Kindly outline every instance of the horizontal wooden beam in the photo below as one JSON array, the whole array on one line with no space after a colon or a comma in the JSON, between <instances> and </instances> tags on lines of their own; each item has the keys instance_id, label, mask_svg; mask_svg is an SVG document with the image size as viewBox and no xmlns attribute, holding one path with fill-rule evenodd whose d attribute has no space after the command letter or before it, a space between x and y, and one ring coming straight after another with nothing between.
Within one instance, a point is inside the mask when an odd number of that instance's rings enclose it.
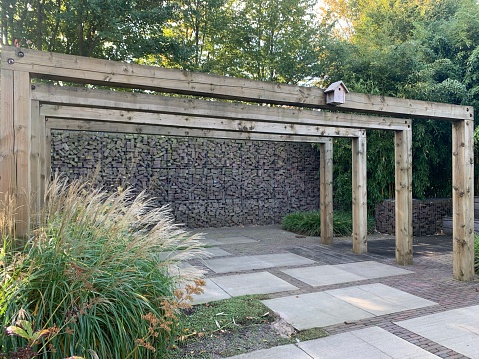
<instances>
[{"instance_id":1,"label":"horizontal wooden beam","mask_svg":"<svg viewBox=\"0 0 479 359\"><path fill-rule=\"evenodd\" d=\"M47 117L71 118L109 122L116 122L140 125L165 126L172 126L177 127L241 132L252 133L262 133L301 136L344 137L358 137L360 130L351 128L341 128L324 126L306 125L297 125L285 123L272 123L248 120L241 120L213 118L172 114L168 114L108 109L43 104L40 111L41 115Z\"/></svg>"},{"instance_id":2,"label":"horizontal wooden beam","mask_svg":"<svg viewBox=\"0 0 479 359\"><path fill-rule=\"evenodd\" d=\"M410 126L409 120L381 116L370 116L347 113L332 112L302 109L253 105L220 101L210 101L195 99L125 92L101 90L94 90L81 87L63 87L41 84L37 84L32 92L32 99L51 104L63 104L83 106L175 114L189 115L244 120L253 120L270 122L291 123L305 125L376 129L401 130Z\"/></svg>"},{"instance_id":3,"label":"horizontal wooden beam","mask_svg":"<svg viewBox=\"0 0 479 359\"><path fill-rule=\"evenodd\" d=\"M69 118L46 118L46 127L51 130L65 130L78 131L101 132L126 133L152 135L196 137L238 140L251 140L268 141L291 142L326 143L331 143L332 139L328 137L298 136L287 135L250 133L200 129L181 128L165 126L140 125L121 123L109 123L87 120L81 120Z\"/></svg>"},{"instance_id":4,"label":"horizontal wooden beam","mask_svg":"<svg viewBox=\"0 0 479 359\"><path fill-rule=\"evenodd\" d=\"M345 104L338 106L326 105L324 91L319 88L264 82L170 69L97 59L11 47L2 47L2 68L14 70L27 71L34 77L110 86L144 89L155 91L254 102L288 105L346 111L359 112L415 118L426 118L448 120L456 120L471 119L473 115L472 107L386 97L354 93L347 94Z\"/></svg>"}]
</instances>

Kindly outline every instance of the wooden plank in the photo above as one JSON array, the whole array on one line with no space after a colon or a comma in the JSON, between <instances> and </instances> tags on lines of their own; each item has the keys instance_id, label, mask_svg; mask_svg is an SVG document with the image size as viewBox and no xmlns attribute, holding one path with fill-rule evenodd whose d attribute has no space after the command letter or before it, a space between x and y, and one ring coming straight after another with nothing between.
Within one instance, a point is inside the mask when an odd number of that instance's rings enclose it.
<instances>
[{"instance_id":1,"label":"wooden plank","mask_svg":"<svg viewBox=\"0 0 479 359\"><path fill-rule=\"evenodd\" d=\"M252 102L268 103L346 111L356 111L414 118L436 118L446 120L470 119L472 114L470 107L369 95L350 93L346 97L346 103L338 107L326 105L324 90L317 88L264 82L199 73L153 67L54 53L49 53L26 49L18 49L14 47L3 47L2 52L2 65L14 70L29 71L35 77L111 86L136 88L164 92L213 97ZM23 51L24 57L17 57L17 51ZM8 59L13 59L15 64L8 64Z\"/></svg>"},{"instance_id":2,"label":"wooden plank","mask_svg":"<svg viewBox=\"0 0 479 359\"><path fill-rule=\"evenodd\" d=\"M52 170L51 164L52 148L52 139L51 130L47 125L46 118L42 116L43 122L45 126L45 141L43 141L44 145L44 150L43 148L45 164L42 167L42 174L44 174L45 179L45 183L44 187L46 190L46 186L48 182L52 179L52 174L51 170ZM45 192L43 195L45 196Z\"/></svg>"},{"instance_id":3,"label":"wooden plank","mask_svg":"<svg viewBox=\"0 0 479 359\"><path fill-rule=\"evenodd\" d=\"M362 130L362 135L357 138L352 139L352 209L353 231L353 253L358 254L367 253L367 163L366 140L366 131Z\"/></svg>"},{"instance_id":4,"label":"wooden plank","mask_svg":"<svg viewBox=\"0 0 479 359\"><path fill-rule=\"evenodd\" d=\"M188 114L199 116L222 118L257 120L269 122L275 122L343 127L400 130L410 125L410 121L402 119L380 116L369 116L303 109L295 109L216 101L209 101L187 98L181 98L124 92L100 90L94 90L80 87L66 88L42 84L38 84L32 94L32 98L46 104L63 104L116 109L175 114Z\"/></svg>"},{"instance_id":5,"label":"wooden plank","mask_svg":"<svg viewBox=\"0 0 479 359\"><path fill-rule=\"evenodd\" d=\"M395 229L396 235L396 262L401 265L411 265L413 261L413 252L412 239L413 235L412 224L412 131L410 129L402 131L395 131L395 192L396 196L395 201L395 213L396 225Z\"/></svg>"},{"instance_id":6,"label":"wooden plank","mask_svg":"<svg viewBox=\"0 0 479 359\"><path fill-rule=\"evenodd\" d=\"M465 281L470 281L475 279L474 266L474 177L474 143L473 139L474 125L474 120L467 120L453 123L452 130L453 145L452 148L453 154L452 158L453 164L453 277L458 280Z\"/></svg>"},{"instance_id":7,"label":"wooden plank","mask_svg":"<svg viewBox=\"0 0 479 359\"><path fill-rule=\"evenodd\" d=\"M9 193L13 195L15 190L16 176L14 153L14 127L13 118L14 90L13 71L2 69L1 72L1 114L0 137L0 198L3 200L5 194Z\"/></svg>"},{"instance_id":8,"label":"wooden plank","mask_svg":"<svg viewBox=\"0 0 479 359\"><path fill-rule=\"evenodd\" d=\"M16 226L16 233L18 237L23 237L27 236L30 230L31 202L31 192L38 190L32 184L30 175L31 167L31 111L30 88L30 77L28 72L14 71L14 117L14 153L16 168L16 195L17 205L19 209Z\"/></svg>"},{"instance_id":9,"label":"wooden plank","mask_svg":"<svg viewBox=\"0 0 479 359\"><path fill-rule=\"evenodd\" d=\"M42 165L40 155L42 148L42 143L45 141L44 136L44 122L40 115L40 105L39 101L31 101L31 141L30 164L30 174L32 187L31 198L32 211L39 211L42 203L42 178L41 180Z\"/></svg>"},{"instance_id":10,"label":"wooden plank","mask_svg":"<svg viewBox=\"0 0 479 359\"><path fill-rule=\"evenodd\" d=\"M332 244L334 235L333 228L333 143L331 138L329 141L320 145L320 200L321 234L321 244Z\"/></svg>"},{"instance_id":11,"label":"wooden plank","mask_svg":"<svg viewBox=\"0 0 479 359\"><path fill-rule=\"evenodd\" d=\"M109 109L51 105L42 105L41 110L41 114L47 117L71 118L111 122L120 122L141 125L173 126L177 127L232 131L252 133L266 133L298 136L299 135L314 136L337 137L358 137L359 130L352 128L343 128L309 125L297 125L281 123L271 123L255 121L213 118L184 115L153 113L134 111L126 111Z\"/></svg>"},{"instance_id":12,"label":"wooden plank","mask_svg":"<svg viewBox=\"0 0 479 359\"><path fill-rule=\"evenodd\" d=\"M123 133L133 133L153 135L179 136L190 137L200 137L226 139L243 140L277 141L284 142L298 142L321 143L330 141L329 137L300 136L256 133L237 132L201 129L180 128L168 126L163 126L139 125L120 123L110 123L86 120L82 120L62 118L46 118L46 125L48 130L52 129L56 129L78 131L104 132Z\"/></svg>"}]
</instances>

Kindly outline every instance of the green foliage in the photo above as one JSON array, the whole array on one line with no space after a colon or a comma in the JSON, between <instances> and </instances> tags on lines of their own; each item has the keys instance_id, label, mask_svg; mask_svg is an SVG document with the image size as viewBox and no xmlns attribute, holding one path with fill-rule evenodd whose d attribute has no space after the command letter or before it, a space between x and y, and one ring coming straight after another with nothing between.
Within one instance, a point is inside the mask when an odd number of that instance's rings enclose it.
<instances>
[{"instance_id":1,"label":"green foliage","mask_svg":"<svg viewBox=\"0 0 479 359\"><path fill-rule=\"evenodd\" d=\"M289 214L284 217L281 225L283 229L296 233L311 236L320 236L321 232L320 212L316 211L311 212L297 212ZM352 213L341 211L335 211L333 214L333 232L335 236L350 236L352 233ZM375 228L375 223L372 218L368 218L368 233L372 233Z\"/></svg>"},{"instance_id":2,"label":"green foliage","mask_svg":"<svg viewBox=\"0 0 479 359\"><path fill-rule=\"evenodd\" d=\"M93 352L101 358L142 358L157 357L173 340L177 325L179 308L186 306L189 295L199 289L200 281L185 286L184 292L176 289L180 281L193 278L173 278L167 270L175 262L162 260L158 253L180 247L186 248L177 259L192 255L199 251L197 239L173 224L168 208L153 208L143 193L134 198L128 190L110 195L93 188L86 183L74 182L68 185L55 179L47 191L44 211L34 219L37 223L27 244L21 249L13 248L14 239L12 227L14 215L12 201L5 201L0 207L0 234L3 240L3 247L0 253L1 286L0 307L0 325L17 335L10 336L4 330L0 331L0 353L14 352L25 348L38 352L41 357L58 358L76 355L87 357Z\"/></svg>"}]
</instances>

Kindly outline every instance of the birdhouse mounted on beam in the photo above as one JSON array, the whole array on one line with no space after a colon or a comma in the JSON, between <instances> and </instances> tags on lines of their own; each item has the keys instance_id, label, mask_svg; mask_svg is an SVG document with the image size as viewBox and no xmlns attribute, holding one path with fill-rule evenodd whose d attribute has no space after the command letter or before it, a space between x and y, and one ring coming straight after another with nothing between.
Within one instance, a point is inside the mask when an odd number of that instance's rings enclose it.
<instances>
[{"instance_id":1,"label":"birdhouse mounted on beam","mask_svg":"<svg viewBox=\"0 0 479 359\"><path fill-rule=\"evenodd\" d=\"M345 85L342 81L338 81L333 83L323 92L326 94L326 103L329 105L335 105L344 104L346 95L349 91Z\"/></svg>"}]
</instances>

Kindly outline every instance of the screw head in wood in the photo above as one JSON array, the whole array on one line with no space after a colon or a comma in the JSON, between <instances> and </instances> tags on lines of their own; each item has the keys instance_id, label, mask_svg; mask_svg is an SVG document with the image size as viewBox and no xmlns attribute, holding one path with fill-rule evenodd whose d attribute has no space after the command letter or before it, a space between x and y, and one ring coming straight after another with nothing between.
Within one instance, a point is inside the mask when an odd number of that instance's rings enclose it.
<instances>
[{"instance_id":1,"label":"screw head in wood","mask_svg":"<svg viewBox=\"0 0 479 359\"><path fill-rule=\"evenodd\" d=\"M7 62L9 65L13 65L15 62L16 61L12 58L9 58L7 61Z\"/></svg>"},{"instance_id":2,"label":"screw head in wood","mask_svg":"<svg viewBox=\"0 0 479 359\"><path fill-rule=\"evenodd\" d=\"M20 51L18 51L17 54L17 56L23 58L24 56L24 52Z\"/></svg>"}]
</instances>

